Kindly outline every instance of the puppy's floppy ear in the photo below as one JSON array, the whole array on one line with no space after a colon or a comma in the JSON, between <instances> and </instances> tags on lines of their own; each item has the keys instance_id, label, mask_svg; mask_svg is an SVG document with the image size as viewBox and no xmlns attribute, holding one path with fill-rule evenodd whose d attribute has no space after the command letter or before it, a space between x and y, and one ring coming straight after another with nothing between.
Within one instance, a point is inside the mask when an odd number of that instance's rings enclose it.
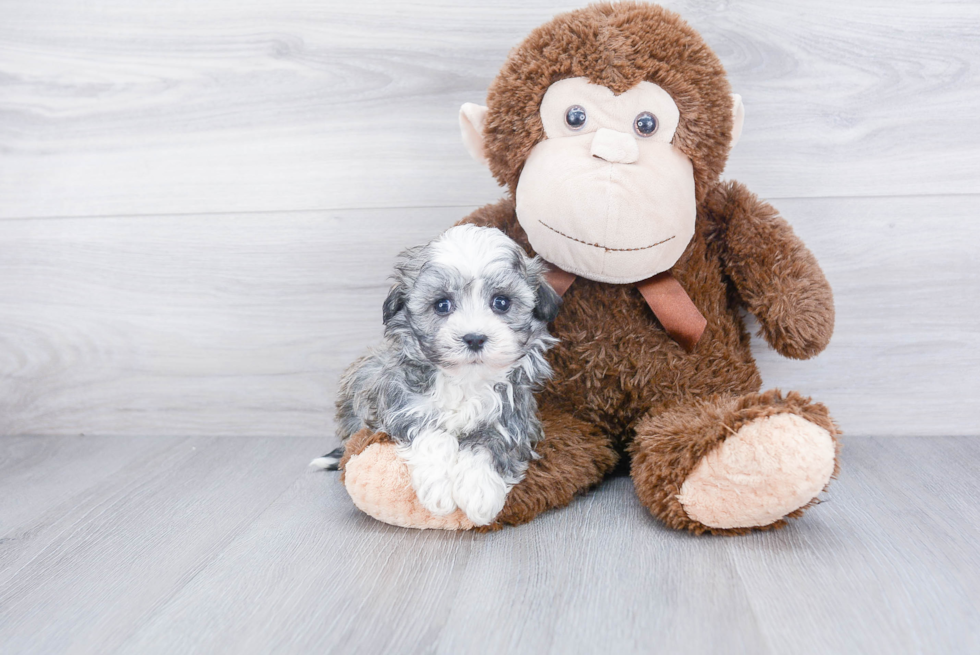
<instances>
[{"instance_id":1,"label":"puppy's floppy ear","mask_svg":"<svg viewBox=\"0 0 980 655\"><path fill-rule=\"evenodd\" d=\"M409 296L410 285L414 284L414 280L417 275L423 260L422 256L425 246L414 246L404 250L396 256L395 271L392 277L394 283L383 305L383 322L386 326L392 318L404 308Z\"/></svg>"},{"instance_id":2,"label":"puppy's floppy ear","mask_svg":"<svg viewBox=\"0 0 980 655\"><path fill-rule=\"evenodd\" d=\"M407 293L407 289L403 283L399 280L391 289L383 304L383 322L386 326L392 318L400 311L404 308Z\"/></svg>"},{"instance_id":3,"label":"puppy's floppy ear","mask_svg":"<svg viewBox=\"0 0 980 655\"><path fill-rule=\"evenodd\" d=\"M553 322L557 316L562 303L562 299L542 277L539 281L536 297L536 302L533 311L534 318L549 323Z\"/></svg>"}]
</instances>

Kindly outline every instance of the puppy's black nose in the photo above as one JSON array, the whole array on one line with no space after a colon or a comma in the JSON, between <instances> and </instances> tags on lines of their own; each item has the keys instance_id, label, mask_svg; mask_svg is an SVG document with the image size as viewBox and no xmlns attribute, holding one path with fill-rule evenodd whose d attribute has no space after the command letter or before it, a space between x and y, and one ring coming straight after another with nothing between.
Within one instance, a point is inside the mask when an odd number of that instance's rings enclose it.
<instances>
[{"instance_id":1,"label":"puppy's black nose","mask_svg":"<svg viewBox=\"0 0 980 655\"><path fill-rule=\"evenodd\" d=\"M471 333L463 336L462 339L466 344L470 350L475 351L481 350L487 340L487 336L482 334Z\"/></svg>"}]
</instances>

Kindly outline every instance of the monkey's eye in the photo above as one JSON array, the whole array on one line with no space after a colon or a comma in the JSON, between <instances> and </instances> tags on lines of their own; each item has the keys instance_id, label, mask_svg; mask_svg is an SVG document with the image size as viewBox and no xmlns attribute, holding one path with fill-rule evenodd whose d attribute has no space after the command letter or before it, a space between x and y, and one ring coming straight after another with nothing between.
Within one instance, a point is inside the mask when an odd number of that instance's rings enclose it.
<instances>
[{"instance_id":1,"label":"monkey's eye","mask_svg":"<svg viewBox=\"0 0 980 655\"><path fill-rule=\"evenodd\" d=\"M566 124L570 129L575 130L581 129L587 121L587 114L582 106L574 105L567 109L565 116L565 120Z\"/></svg>"},{"instance_id":2,"label":"monkey's eye","mask_svg":"<svg viewBox=\"0 0 980 655\"><path fill-rule=\"evenodd\" d=\"M657 130L659 123L656 117L649 112L643 112L637 116L634 122L634 128L637 134L642 137L648 137L654 134Z\"/></svg>"},{"instance_id":3,"label":"monkey's eye","mask_svg":"<svg viewBox=\"0 0 980 655\"><path fill-rule=\"evenodd\" d=\"M493 297L491 305L494 311L501 313L504 313L508 311L511 305L511 298L501 295Z\"/></svg>"},{"instance_id":4,"label":"monkey's eye","mask_svg":"<svg viewBox=\"0 0 980 655\"><path fill-rule=\"evenodd\" d=\"M454 308L453 304L451 300L447 298L443 298L435 302L433 307L435 312L440 315L447 315L451 313Z\"/></svg>"}]
</instances>

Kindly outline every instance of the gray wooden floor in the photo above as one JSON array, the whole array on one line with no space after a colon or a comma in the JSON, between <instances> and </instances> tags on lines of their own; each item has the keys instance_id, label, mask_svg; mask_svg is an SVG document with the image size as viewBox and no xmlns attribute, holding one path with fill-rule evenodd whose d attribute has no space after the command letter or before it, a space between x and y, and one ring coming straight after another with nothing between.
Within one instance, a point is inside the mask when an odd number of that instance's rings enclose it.
<instances>
[{"instance_id":1,"label":"gray wooden floor","mask_svg":"<svg viewBox=\"0 0 980 655\"><path fill-rule=\"evenodd\" d=\"M739 538L698 538L666 530L649 517L635 499L629 477L614 478L589 495L526 526L487 535L406 530L377 523L356 511L334 474L304 470L303 461L322 444L316 438L249 438L9 437L0 442L0 650L5 653L310 653L314 652L701 653L966 653L980 650L980 480L976 475L980 438L853 438L846 443L843 472L823 503L785 530Z\"/></svg>"},{"instance_id":2,"label":"gray wooden floor","mask_svg":"<svg viewBox=\"0 0 980 655\"><path fill-rule=\"evenodd\" d=\"M547 0L475 3L464 0L200 0L189 3L146 0L0 0L0 653L159 653L376 652L980 653L980 220L980 4L974 0L824 0L671 1L718 53L747 109L745 129L726 171L779 208L820 260L835 291L838 324L829 350L812 362L787 361L753 340L766 386L800 390L827 404L847 435L841 477L823 503L786 530L731 539L697 538L666 531L641 510L625 477L523 527L488 535L415 532L381 525L355 511L333 474L307 472L305 462L335 445L330 414L339 371L378 337L387 275L397 250L425 241L502 192L461 146L455 117L461 102L480 102L509 50L535 26L573 5Z\"/></svg>"}]
</instances>

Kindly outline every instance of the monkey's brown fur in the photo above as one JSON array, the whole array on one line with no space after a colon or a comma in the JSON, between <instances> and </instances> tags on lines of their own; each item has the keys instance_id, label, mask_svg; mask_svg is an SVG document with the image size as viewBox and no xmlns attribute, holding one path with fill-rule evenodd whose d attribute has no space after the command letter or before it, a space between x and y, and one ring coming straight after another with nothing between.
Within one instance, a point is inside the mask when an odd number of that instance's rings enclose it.
<instances>
[{"instance_id":1,"label":"monkey's brown fur","mask_svg":"<svg viewBox=\"0 0 980 655\"><path fill-rule=\"evenodd\" d=\"M725 166L732 134L731 89L720 61L695 30L674 13L655 5L621 3L598 4L559 16L534 30L511 54L489 89L484 145L490 170L501 184L508 187L513 197L523 165L532 147L546 137L538 110L549 85L565 78L584 77L619 94L644 81L656 82L671 95L682 117L672 144L686 154L694 165L698 202L713 187Z\"/></svg>"},{"instance_id":2,"label":"monkey's brown fur","mask_svg":"<svg viewBox=\"0 0 980 655\"><path fill-rule=\"evenodd\" d=\"M657 83L672 95L682 116L673 142L693 163L699 208L696 235L672 271L709 323L695 351L689 354L668 337L633 285L610 285L579 278L565 294L563 307L552 331L561 341L550 356L556 375L539 399L544 413L585 421L582 430L548 434L547 440L560 454L563 444L580 445L581 435L599 432L609 440L589 440L598 466L554 465L547 453L528 470L527 480L513 489L498 524L528 521L542 509L567 503L566 493L549 493L558 477L562 488L592 486L612 467L607 444L629 449L637 494L652 512L672 527L701 532L708 528L687 517L676 497L682 483L702 458L747 420L790 410L837 435L826 409L793 393L783 398L778 392L756 393L762 385L739 309L742 305L758 317L764 338L783 356L805 359L818 353L829 343L834 323L833 295L816 261L774 209L737 183L718 183L727 158L732 128L730 88L721 63L696 32L674 14L655 5L602 4L561 16L538 28L512 54L489 90L485 148L492 173L510 192L509 198L473 213L465 222L497 226L532 252L514 211L513 197L525 158L544 135L539 113L542 98L550 85L561 79L583 76L620 94L642 81ZM558 468L558 476L542 474Z\"/></svg>"},{"instance_id":3,"label":"monkey's brown fur","mask_svg":"<svg viewBox=\"0 0 980 655\"><path fill-rule=\"evenodd\" d=\"M462 222L498 227L533 253L515 214L514 193L525 160L534 145L545 138L539 114L541 100L552 82L581 75L620 94L644 79L668 90L681 112L674 143L693 162L698 208L695 236L671 271L708 321L705 331L693 353L687 353L666 334L634 285L610 285L579 277L565 294L563 307L551 331L561 341L549 354L556 375L539 397L545 436L523 482L513 488L493 528L529 521L543 510L567 504L576 493L593 486L612 470L620 453L630 453L636 490L642 502L669 526L694 532L741 533L746 529L712 529L689 517L676 497L684 481L704 457L749 420L791 411L828 431L834 439L839 432L824 407L794 393L760 392L761 382L740 312L743 307L758 317L762 335L773 348L787 357L806 359L822 351L830 340L834 321L833 294L817 262L776 211L737 182L720 183L733 130L731 91L721 63L698 34L676 15L657 6L627 3L597 5L564 15L535 30L511 55L489 91L484 145L492 173L510 192L507 198L478 210Z\"/></svg>"},{"instance_id":4,"label":"monkey's brown fur","mask_svg":"<svg viewBox=\"0 0 980 655\"><path fill-rule=\"evenodd\" d=\"M795 413L818 425L834 435L836 428L825 407L814 403L795 392L782 396L778 390L771 390L761 394L753 393L740 397L732 395L710 397L693 404L679 405L660 414L648 416L637 428L637 435L631 446L635 487L642 503L670 527L687 528L696 533L704 532L707 527L692 523L676 496L685 479L707 453L751 420L783 413ZM744 529L710 530L714 532L742 533L750 530ZM785 526L784 519L765 527L774 528ZM788 518L797 518L805 507L790 514Z\"/></svg>"}]
</instances>

